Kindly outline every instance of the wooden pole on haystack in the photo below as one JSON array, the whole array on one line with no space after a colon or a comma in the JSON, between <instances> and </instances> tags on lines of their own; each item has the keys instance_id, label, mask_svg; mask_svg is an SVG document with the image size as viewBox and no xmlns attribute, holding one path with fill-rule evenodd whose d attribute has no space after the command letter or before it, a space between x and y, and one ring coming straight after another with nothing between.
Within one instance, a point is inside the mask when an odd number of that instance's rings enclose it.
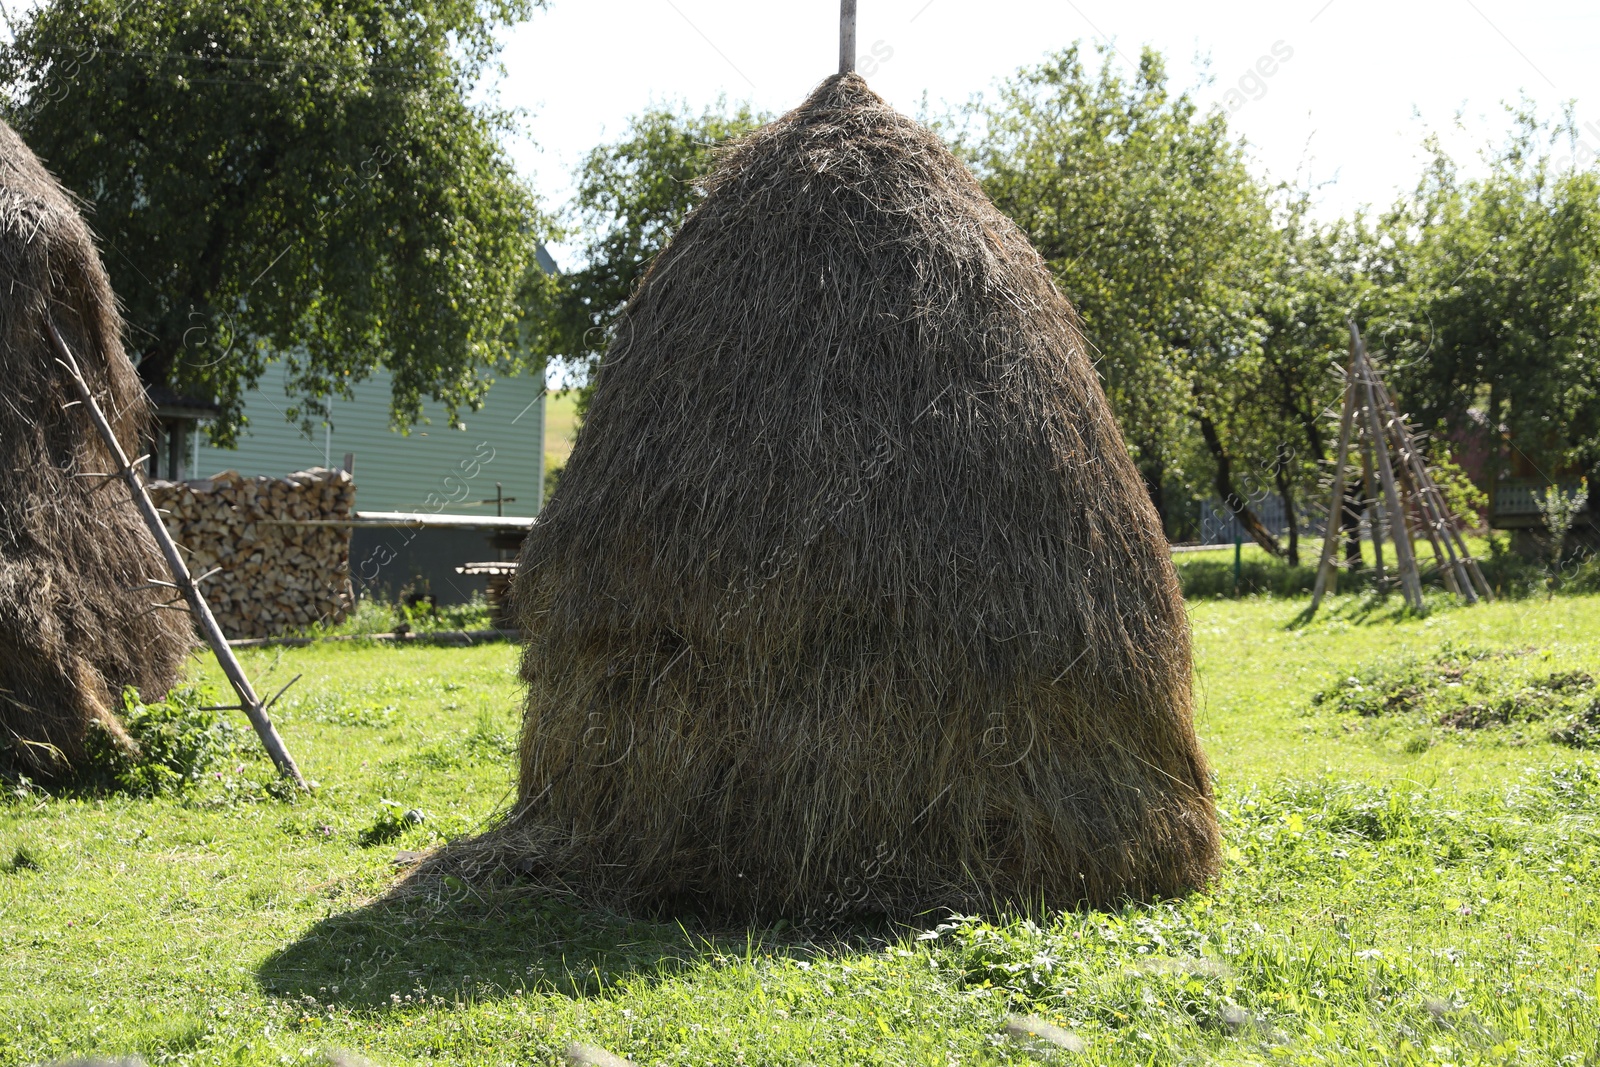
<instances>
[{"instance_id":1,"label":"wooden pole on haystack","mask_svg":"<svg viewBox=\"0 0 1600 1067\"><path fill-rule=\"evenodd\" d=\"M188 569L137 472L128 458L83 375L75 358L52 321L47 320L47 331L60 363L69 375L103 442L119 468L118 473L127 485L135 503L162 551L174 579L172 585L182 593L240 701L239 710L244 711L280 774L291 779L303 790L309 787L269 718L267 707L255 692Z\"/></svg>"},{"instance_id":2,"label":"wooden pole on haystack","mask_svg":"<svg viewBox=\"0 0 1600 1067\"><path fill-rule=\"evenodd\" d=\"M841 0L839 74L846 74L854 72L856 59L856 0Z\"/></svg>"}]
</instances>

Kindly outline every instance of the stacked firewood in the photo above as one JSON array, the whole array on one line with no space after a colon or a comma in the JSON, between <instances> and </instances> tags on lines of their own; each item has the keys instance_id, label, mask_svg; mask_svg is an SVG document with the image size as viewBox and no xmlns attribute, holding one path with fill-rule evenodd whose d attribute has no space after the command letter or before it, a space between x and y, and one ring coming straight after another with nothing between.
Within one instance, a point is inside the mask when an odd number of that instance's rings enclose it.
<instances>
[{"instance_id":1,"label":"stacked firewood","mask_svg":"<svg viewBox=\"0 0 1600 1067\"><path fill-rule=\"evenodd\" d=\"M348 471L314 468L281 478L245 477L231 470L206 480L150 483L149 492L175 539L186 552L188 566L195 577L214 571L200 586L223 631L231 638L275 636L319 622L339 622L348 616L354 602L349 570L350 527L337 524L351 515L356 487Z\"/></svg>"}]
</instances>

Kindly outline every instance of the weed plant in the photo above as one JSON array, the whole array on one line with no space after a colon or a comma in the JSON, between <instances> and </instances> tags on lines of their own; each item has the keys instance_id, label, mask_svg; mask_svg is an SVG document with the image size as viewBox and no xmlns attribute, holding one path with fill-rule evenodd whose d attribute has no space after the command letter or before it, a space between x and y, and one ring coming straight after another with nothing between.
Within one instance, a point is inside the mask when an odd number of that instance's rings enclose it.
<instances>
[{"instance_id":1,"label":"weed plant","mask_svg":"<svg viewBox=\"0 0 1600 1067\"><path fill-rule=\"evenodd\" d=\"M186 789L214 765L236 755L244 742L239 729L218 710L215 691L209 687L185 685L171 691L162 701L145 701L132 686L124 691L121 721L139 750L134 754L115 742L107 732L97 727L91 730L87 761L69 787L112 788L140 796L153 796Z\"/></svg>"}]
</instances>

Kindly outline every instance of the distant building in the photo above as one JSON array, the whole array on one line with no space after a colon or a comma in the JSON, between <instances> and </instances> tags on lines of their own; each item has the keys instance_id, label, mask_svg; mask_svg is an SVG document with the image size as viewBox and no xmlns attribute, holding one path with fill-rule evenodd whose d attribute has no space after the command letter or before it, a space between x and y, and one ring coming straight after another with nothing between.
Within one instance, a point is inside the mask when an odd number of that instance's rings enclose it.
<instances>
[{"instance_id":1,"label":"distant building","mask_svg":"<svg viewBox=\"0 0 1600 1067\"><path fill-rule=\"evenodd\" d=\"M477 517L536 515L543 497L545 389L542 375L496 379L481 410L463 414L464 429L451 429L442 405L426 403L423 414L432 421L416 425L406 436L390 429L390 375L380 371L355 387L353 400L334 399L330 417L307 430L284 416L292 401L285 391L286 375L282 363L274 363L243 400L248 424L235 450L211 447L202 434L188 434L187 470L173 470L171 430L166 428L155 452L158 477L203 477L231 468L245 475L281 476L314 466L337 467L352 455L358 511ZM507 550L492 543L483 531L455 529L362 529L355 531L352 543L352 574L359 596L393 597L404 591L434 596L440 604L459 603L484 590L483 577L458 575L454 569L467 563L499 559Z\"/></svg>"}]
</instances>

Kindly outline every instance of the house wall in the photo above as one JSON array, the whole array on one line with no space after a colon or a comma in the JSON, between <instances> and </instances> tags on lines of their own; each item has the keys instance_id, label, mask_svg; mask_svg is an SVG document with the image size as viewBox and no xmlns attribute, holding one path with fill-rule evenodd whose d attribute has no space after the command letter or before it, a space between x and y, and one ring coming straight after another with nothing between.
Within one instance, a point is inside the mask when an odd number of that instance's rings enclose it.
<instances>
[{"instance_id":1,"label":"house wall","mask_svg":"<svg viewBox=\"0 0 1600 1067\"><path fill-rule=\"evenodd\" d=\"M350 549L350 572L357 595L394 603L407 594L431 594L441 606L470 602L475 594L487 595L487 579L481 575L469 576L456 573L455 568L466 563L501 559L501 553L492 549L483 533L470 530L363 527L353 530Z\"/></svg>"},{"instance_id":2,"label":"house wall","mask_svg":"<svg viewBox=\"0 0 1600 1067\"><path fill-rule=\"evenodd\" d=\"M494 497L497 481L515 502L504 509L508 515L534 515L543 497L544 388L541 376L496 380L481 411L464 414L465 429L450 429L442 405L426 403L423 414L432 421L413 428L408 436L389 429L390 376L382 371L355 387L355 400L334 400L331 420L307 433L283 416L292 402L284 391L285 373L281 364L272 364L244 401L248 423L236 450L212 448L203 434L193 478L233 468L245 475L281 475L315 466L338 466L346 453L355 453L356 508L365 511L411 511L469 515L494 514L494 505L469 507L464 504Z\"/></svg>"},{"instance_id":3,"label":"house wall","mask_svg":"<svg viewBox=\"0 0 1600 1067\"><path fill-rule=\"evenodd\" d=\"M345 453L354 453L355 508L362 510L493 516L495 505L469 504L495 498L497 481L506 499L505 515L536 515L543 497L545 400L543 376L499 379L492 385L482 409L464 414L465 429L450 429L442 404L425 404L424 415L431 420L402 435L389 428L390 376L383 371L356 386L354 400L334 400L330 420L307 433L283 415L292 402L285 392L285 371L281 364L272 364L245 400L246 427L235 450L213 448L203 433L189 477L203 477L232 468L247 476L278 476L316 466L339 466ZM484 534L456 531L386 532L381 547L374 533L364 532L352 549L352 575L358 596L391 595L401 586L422 578L441 603L459 603L483 588L483 579L456 576L452 568L471 561L501 559ZM361 561L377 573L369 577L357 568Z\"/></svg>"}]
</instances>

